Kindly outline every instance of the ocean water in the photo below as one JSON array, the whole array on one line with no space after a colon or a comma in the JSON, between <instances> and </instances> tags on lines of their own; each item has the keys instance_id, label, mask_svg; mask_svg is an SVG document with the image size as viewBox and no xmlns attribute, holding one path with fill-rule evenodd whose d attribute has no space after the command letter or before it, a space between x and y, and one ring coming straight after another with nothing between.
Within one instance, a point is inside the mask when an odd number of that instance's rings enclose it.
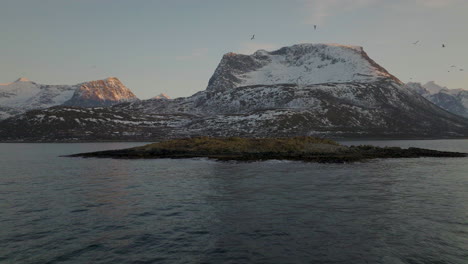
<instances>
[{"instance_id":1,"label":"ocean water","mask_svg":"<svg viewBox=\"0 0 468 264\"><path fill-rule=\"evenodd\" d=\"M220 162L204 159L123 160L70 158L58 157L67 154L141 145L145 143L77 143L73 144L0 144L0 263L412 263L468 263L468 158L430 158L379 160L349 164L321 164L281 161L243 163L235 162ZM468 152L468 140L422 140L418 141L364 141L342 142L349 145L370 144L385 146L411 146Z\"/></svg>"}]
</instances>

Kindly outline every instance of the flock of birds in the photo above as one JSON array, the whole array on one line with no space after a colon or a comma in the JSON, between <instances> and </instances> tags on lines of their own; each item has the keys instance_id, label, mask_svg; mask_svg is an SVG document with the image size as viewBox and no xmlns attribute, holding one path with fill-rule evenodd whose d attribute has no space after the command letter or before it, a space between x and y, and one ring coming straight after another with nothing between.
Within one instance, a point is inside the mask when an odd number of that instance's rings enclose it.
<instances>
[{"instance_id":1,"label":"flock of birds","mask_svg":"<svg viewBox=\"0 0 468 264\"><path fill-rule=\"evenodd\" d=\"M464 69L460 68L456 67L458 66L453 65L449 67L451 68L449 69L456 70L458 68L459 71L464 71ZM413 45L417 45L420 41L418 39L417 41L412 43ZM251 40L254 40L255 38L255 34L253 34L251 38ZM317 25L314 25L314 30L317 30ZM446 48L446 45L444 44L442 44L442 48ZM450 70L447 71L450 72ZM409 79L412 80L412 78Z\"/></svg>"},{"instance_id":2,"label":"flock of birds","mask_svg":"<svg viewBox=\"0 0 468 264\"><path fill-rule=\"evenodd\" d=\"M464 71L464 69L462 68L460 68L455 65L451 65L449 70L446 72L451 72L451 70L456 70L458 69L460 71ZM421 41L417 40L417 41L411 44L416 45ZM446 48L446 46L444 43L442 44L441 45L442 48Z\"/></svg>"}]
</instances>

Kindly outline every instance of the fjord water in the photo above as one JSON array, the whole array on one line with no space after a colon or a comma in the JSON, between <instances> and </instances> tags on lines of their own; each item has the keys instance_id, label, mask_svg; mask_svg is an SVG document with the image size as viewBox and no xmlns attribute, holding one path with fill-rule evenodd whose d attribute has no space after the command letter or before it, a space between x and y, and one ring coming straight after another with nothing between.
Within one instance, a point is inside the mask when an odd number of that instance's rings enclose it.
<instances>
[{"instance_id":1,"label":"fjord water","mask_svg":"<svg viewBox=\"0 0 468 264\"><path fill-rule=\"evenodd\" d=\"M349 164L322 164L275 161L246 163L213 161L204 159L164 160L125 160L66 158L58 156L74 153L135 146L144 143L80 143L76 144L0 144L0 262L11 263L468 263L468 158L430 158L379 160ZM468 140L418 141L365 141L342 142L349 145L366 144L396 146L414 146L445 150L468 152Z\"/></svg>"}]
</instances>

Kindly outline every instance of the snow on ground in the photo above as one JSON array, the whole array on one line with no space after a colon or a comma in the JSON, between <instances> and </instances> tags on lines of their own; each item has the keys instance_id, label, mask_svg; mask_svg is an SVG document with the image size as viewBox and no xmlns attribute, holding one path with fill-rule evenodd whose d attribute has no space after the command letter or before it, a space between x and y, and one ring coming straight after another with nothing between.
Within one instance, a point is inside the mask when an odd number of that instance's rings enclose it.
<instances>
[{"instance_id":1,"label":"snow on ground","mask_svg":"<svg viewBox=\"0 0 468 264\"><path fill-rule=\"evenodd\" d=\"M0 106L15 107L21 106L29 99L35 96L40 93L40 86L30 81L23 81L18 80L18 81L12 83L6 84L0 84Z\"/></svg>"},{"instance_id":2,"label":"snow on ground","mask_svg":"<svg viewBox=\"0 0 468 264\"><path fill-rule=\"evenodd\" d=\"M294 83L300 85L307 85L334 82L355 82L376 80L380 77L390 77L390 75L371 64L371 62L363 56L361 47L339 45L335 44L301 44L288 47L285 54L282 53L278 54L274 52L259 51L251 56L255 59L263 62L267 60L270 61L266 65L257 70L246 73L238 76L241 80L238 86L242 86L264 84L268 85L282 83Z\"/></svg>"},{"instance_id":3,"label":"snow on ground","mask_svg":"<svg viewBox=\"0 0 468 264\"><path fill-rule=\"evenodd\" d=\"M0 84L0 120L29 110L46 108L62 104L71 98L77 86L65 85L44 85L35 83L24 78L21 78L12 83L4 84Z\"/></svg>"}]
</instances>

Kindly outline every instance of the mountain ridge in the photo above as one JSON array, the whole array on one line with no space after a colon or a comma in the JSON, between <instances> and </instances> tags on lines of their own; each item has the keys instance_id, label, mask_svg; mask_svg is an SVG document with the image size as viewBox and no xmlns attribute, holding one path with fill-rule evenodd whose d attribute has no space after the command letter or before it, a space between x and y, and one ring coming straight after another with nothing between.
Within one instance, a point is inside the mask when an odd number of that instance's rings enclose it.
<instances>
[{"instance_id":1,"label":"mountain ridge","mask_svg":"<svg viewBox=\"0 0 468 264\"><path fill-rule=\"evenodd\" d=\"M417 93L436 105L452 113L463 117L468 118L468 90L462 89L449 89L446 87L441 86L437 84L433 81L424 84L413 82L407 83L406 86L413 91Z\"/></svg>"},{"instance_id":2,"label":"mountain ridge","mask_svg":"<svg viewBox=\"0 0 468 264\"><path fill-rule=\"evenodd\" d=\"M468 120L441 109L404 85L401 81L368 57L362 48L353 46L314 44L301 44L269 52L260 50L251 55L225 54L211 77L206 90L198 92L191 96L172 99L154 99L121 103L105 108L81 108L57 107L29 112L21 116L11 118L0 123L0 140L62 141L85 140L148 140L200 136L286 137L295 136L315 136L337 138L401 138L468 137Z\"/></svg>"}]
</instances>

